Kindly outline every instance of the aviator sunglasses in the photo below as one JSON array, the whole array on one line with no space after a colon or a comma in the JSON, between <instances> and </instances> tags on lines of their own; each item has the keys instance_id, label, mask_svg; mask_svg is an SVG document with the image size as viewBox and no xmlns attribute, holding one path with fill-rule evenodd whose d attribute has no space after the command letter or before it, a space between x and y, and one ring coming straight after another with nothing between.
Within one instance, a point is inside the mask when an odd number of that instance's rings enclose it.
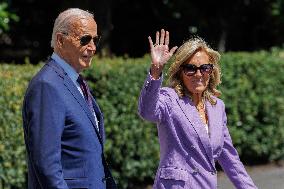
<instances>
[{"instance_id":1,"label":"aviator sunglasses","mask_svg":"<svg viewBox=\"0 0 284 189\"><path fill-rule=\"evenodd\" d=\"M92 37L91 35L84 35L80 38L80 42L81 46L85 46L89 44L92 39L96 47L99 45L100 40L101 36L96 36Z\"/></svg>"},{"instance_id":2,"label":"aviator sunglasses","mask_svg":"<svg viewBox=\"0 0 284 189\"><path fill-rule=\"evenodd\" d=\"M197 70L201 70L200 71L202 75L207 74L208 74L208 75L212 73L213 67L214 67L213 64L204 64L198 67L196 65L190 64L185 64L181 66L183 69L185 75L189 76L193 76L197 71Z\"/></svg>"},{"instance_id":3,"label":"aviator sunglasses","mask_svg":"<svg viewBox=\"0 0 284 189\"><path fill-rule=\"evenodd\" d=\"M97 48L98 46L101 38L102 37L98 35L93 37L91 35L87 34L88 35L84 35L79 38L80 44L81 46L85 46L89 44L92 39L93 41L93 42ZM66 32L62 32L62 34L67 35L69 34Z\"/></svg>"}]
</instances>

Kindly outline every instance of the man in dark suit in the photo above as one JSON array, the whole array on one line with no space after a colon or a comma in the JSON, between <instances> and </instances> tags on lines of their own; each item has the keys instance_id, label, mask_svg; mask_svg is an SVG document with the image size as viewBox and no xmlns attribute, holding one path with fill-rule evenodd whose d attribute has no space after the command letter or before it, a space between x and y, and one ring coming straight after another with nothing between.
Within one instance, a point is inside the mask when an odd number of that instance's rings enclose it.
<instances>
[{"instance_id":1,"label":"man in dark suit","mask_svg":"<svg viewBox=\"0 0 284 189\"><path fill-rule=\"evenodd\" d=\"M84 188L94 189L117 188L105 161L103 153L103 146L105 138L104 131L103 115L100 110L98 105L89 90L87 83L79 73L90 66L97 47L99 37L97 34L97 25L91 13L77 8L72 8L60 13L55 21L52 35L51 46L54 50L52 56L31 81L26 92L23 107L23 121L25 140L28 157L28 189L53 189Z\"/></svg>"}]
</instances>

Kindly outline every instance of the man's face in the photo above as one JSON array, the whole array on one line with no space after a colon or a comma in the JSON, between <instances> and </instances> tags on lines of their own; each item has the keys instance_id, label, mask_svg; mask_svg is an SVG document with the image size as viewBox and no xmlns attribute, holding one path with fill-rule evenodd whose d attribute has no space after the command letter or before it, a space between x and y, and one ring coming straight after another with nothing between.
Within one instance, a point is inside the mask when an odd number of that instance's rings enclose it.
<instances>
[{"instance_id":1,"label":"man's face","mask_svg":"<svg viewBox=\"0 0 284 189\"><path fill-rule=\"evenodd\" d=\"M92 60L97 48L92 38L96 37L97 35L97 26L96 22L92 19L88 18L83 18L75 21L70 27L70 32L66 35L62 37L62 43L59 48L60 53L62 58L75 69L78 73L87 68L90 67ZM90 40L87 39L92 39Z\"/></svg>"}]
</instances>

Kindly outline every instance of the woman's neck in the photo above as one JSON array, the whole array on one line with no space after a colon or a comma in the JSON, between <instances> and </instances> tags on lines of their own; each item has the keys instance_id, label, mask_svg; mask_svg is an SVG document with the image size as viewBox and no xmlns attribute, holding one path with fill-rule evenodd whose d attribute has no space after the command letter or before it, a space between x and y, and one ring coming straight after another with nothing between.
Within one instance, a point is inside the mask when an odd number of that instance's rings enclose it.
<instances>
[{"instance_id":1,"label":"woman's neck","mask_svg":"<svg viewBox=\"0 0 284 189\"><path fill-rule=\"evenodd\" d=\"M193 96L192 94L192 99L199 114L201 119L206 126L208 123L208 119L207 117L205 105L203 95L201 94L194 94Z\"/></svg>"},{"instance_id":2,"label":"woman's neck","mask_svg":"<svg viewBox=\"0 0 284 189\"><path fill-rule=\"evenodd\" d=\"M192 99L196 107L201 106L203 106L203 102L204 104L203 100L202 93L194 93L196 94L192 94Z\"/></svg>"}]
</instances>

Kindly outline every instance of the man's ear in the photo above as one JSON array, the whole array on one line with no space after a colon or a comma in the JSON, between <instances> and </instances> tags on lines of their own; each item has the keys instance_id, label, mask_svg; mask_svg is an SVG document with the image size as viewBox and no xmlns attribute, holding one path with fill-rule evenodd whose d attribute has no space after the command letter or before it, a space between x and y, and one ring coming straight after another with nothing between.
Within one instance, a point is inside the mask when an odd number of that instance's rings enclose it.
<instances>
[{"instance_id":1,"label":"man's ear","mask_svg":"<svg viewBox=\"0 0 284 189\"><path fill-rule=\"evenodd\" d=\"M56 36L56 42L58 47L62 47L64 43L64 37L62 33L57 33Z\"/></svg>"}]
</instances>

